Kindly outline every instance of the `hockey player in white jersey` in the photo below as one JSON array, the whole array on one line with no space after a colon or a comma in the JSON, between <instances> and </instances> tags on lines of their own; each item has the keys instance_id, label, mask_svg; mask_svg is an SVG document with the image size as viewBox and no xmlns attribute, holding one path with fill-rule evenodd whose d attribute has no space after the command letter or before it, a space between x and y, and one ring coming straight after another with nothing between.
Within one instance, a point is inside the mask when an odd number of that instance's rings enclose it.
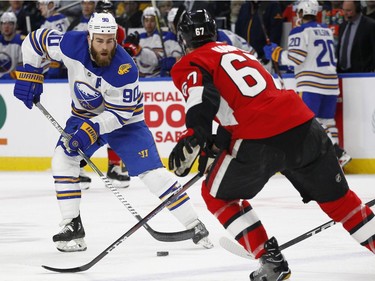
<instances>
[{"instance_id":1,"label":"hockey player in white jersey","mask_svg":"<svg viewBox=\"0 0 375 281\"><path fill-rule=\"evenodd\" d=\"M66 32L70 24L68 18L63 14L56 11L60 4L59 0L50 1L52 0L38 0L38 7L42 15L45 19L44 23L41 26L41 28L44 28L57 30L62 33ZM45 71L45 78L54 79L67 78L66 68L64 66L61 62L51 60L49 64L45 66L49 68Z\"/></svg>"},{"instance_id":2,"label":"hockey player in white jersey","mask_svg":"<svg viewBox=\"0 0 375 281\"><path fill-rule=\"evenodd\" d=\"M332 30L325 25L317 23L316 18L319 8L319 3L315 0L301 0L297 7L297 13L303 24L291 30L288 39L288 50L284 50L280 47L273 43L264 47L265 55L267 59L271 59L282 65L289 65L294 67L295 78L298 92L300 92L303 100L314 113L316 118L325 129L334 145L340 164L343 168L352 158L338 145L338 131L334 117L335 117L337 98L339 94L339 88L338 77L336 67L337 60L335 56L334 41Z\"/></svg>"},{"instance_id":3,"label":"hockey player in white jersey","mask_svg":"<svg viewBox=\"0 0 375 281\"><path fill-rule=\"evenodd\" d=\"M181 57L182 54L182 50L176 39L176 36L172 32L166 31L162 32L163 43L161 40L160 35L157 29L156 20L157 13L159 16L159 11L153 7L148 7L143 11L142 22L144 28L147 31L139 34L131 34L125 41L124 48L134 57L140 72L140 77L155 77L160 76L162 65L165 72L169 71L175 62L177 58Z\"/></svg>"},{"instance_id":4,"label":"hockey player in white jersey","mask_svg":"<svg viewBox=\"0 0 375 281\"><path fill-rule=\"evenodd\" d=\"M18 72L13 94L31 109L34 102L38 101L43 91L43 79L41 63L45 57L64 62L68 70L68 77L72 103L71 115L66 124L65 132L71 135L70 141L60 136L52 160L52 171L55 184L56 194L62 217L60 225L64 228L52 237L59 250L64 252L83 251L87 248L84 240L85 234L80 215L80 207L81 191L79 185L80 157L77 152L79 148L89 157L99 148L108 143L126 164L131 176L138 176L156 197L163 198L180 186L174 175L163 167L152 135L144 121L143 104L143 96L139 88L139 77L138 70L133 60L122 47L117 45L116 40L117 25L113 16L108 13L94 13L89 22L87 33L74 31L63 34L55 30L39 29L29 34L22 45L22 51L24 55L24 65ZM185 193L167 207L171 212L187 229L194 228L196 233L193 242L207 248L213 247L208 238L208 232L200 221L189 200L189 196Z\"/></svg>"},{"instance_id":5,"label":"hockey player in white jersey","mask_svg":"<svg viewBox=\"0 0 375 281\"><path fill-rule=\"evenodd\" d=\"M22 65L22 59L21 44L25 37L24 35L18 34L16 32L17 19L16 15L12 12L6 12L1 15L0 21L0 79L14 79L15 77L14 72L17 66Z\"/></svg>"}]
</instances>

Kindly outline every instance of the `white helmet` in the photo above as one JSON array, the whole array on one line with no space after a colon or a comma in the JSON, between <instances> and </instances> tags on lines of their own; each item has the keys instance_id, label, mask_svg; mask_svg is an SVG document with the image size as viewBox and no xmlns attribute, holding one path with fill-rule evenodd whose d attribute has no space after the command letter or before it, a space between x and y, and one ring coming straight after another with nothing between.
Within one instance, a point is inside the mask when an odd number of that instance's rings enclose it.
<instances>
[{"instance_id":1,"label":"white helmet","mask_svg":"<svg viewBox=\"0 0 375 281\"><path fill-rule=\"evenodd\" d=\"M302 0L298 3L297 8L297 14L301 9L302 11L302 17L306 15L311 15L316 16L319 10L319 4L317 0Z\"/></svg>"},{"instance_id":2,"label":"white helmet","mask_svg":"<svg viewBox=\"0 0 375 281\"><path fill-rule=\"evenodd\" d=\"M17 19L16 15L12 12L4 12L1 17L0 20L1 23L11 22L15 24L17 23Z\"/></svg>"},{"instance_id":3,"label":"white helmet","mask_svg":"<svg viewBox=\"0 0 375 281\"><path fill-rule=\"evenodd\" d=\"M114 34L116 37L116 34L118 26L112 14L108 13L94 13L91 17L88 23L88 30L90 37L91 41L93 38L93 34Z\"/></svg>"},{"instance_id":4,"label":"white helmet","mask_svg":"<svg viewBox=\"0 0 375 281\"><path fill-rule=\"evenodd\" d=\"M154 17L158 16L160 19L160 13L158 9L153 7L148 7L143 10L142 21L142 25L144 25L144 18L147 17L154 16Z\"/></svg>"}]
</instances>

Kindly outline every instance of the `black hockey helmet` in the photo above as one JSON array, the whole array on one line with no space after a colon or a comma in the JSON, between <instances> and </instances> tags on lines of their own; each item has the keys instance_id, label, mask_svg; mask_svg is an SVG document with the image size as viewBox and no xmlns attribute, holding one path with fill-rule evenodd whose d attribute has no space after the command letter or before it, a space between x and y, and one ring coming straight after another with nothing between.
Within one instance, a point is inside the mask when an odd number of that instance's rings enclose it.
<instances>
[{"instance_id":1,"label":"black hockey helmet","mask_svg":"<svg viewBox=\"0 0 375 281\"><path fill-rule=\"evenodd\" d=\"M111 1L107 0L101 0L99 1L98 1L95 7L95 11L98 13L114 13L115 11L115 7L113 3Z\"/></svg>"},{"instance_id":2,"label":"black hockey helmet","mask_svg":"<svg viewBox=\"0 0 375 281\"><path fill-rule=\"evenodd\" d=\"M177 27L177 35L179 43L183 47L184 51L188 48L196 48L201 46L207 43L216 41L216 25L215 21L208 12L204 9L201 10L186 12L182 14Z\"/></svg>"}]
</instances>

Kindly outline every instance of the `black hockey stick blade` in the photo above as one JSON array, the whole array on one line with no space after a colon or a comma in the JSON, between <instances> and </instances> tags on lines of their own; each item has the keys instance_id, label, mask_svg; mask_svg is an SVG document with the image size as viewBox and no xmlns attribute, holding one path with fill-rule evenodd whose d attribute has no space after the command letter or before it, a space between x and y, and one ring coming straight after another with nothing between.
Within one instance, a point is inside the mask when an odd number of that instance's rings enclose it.
<instances>
[{"instance_id":1,"label":"black hockey stick blade","mask_svg":"<svg viewBox=\"0 0 375 281\"><path fill-rule=\"evenodd\" d=\"M330 221L325 223L301 235L281 245L280 245L279 249L282 250L283 250L289 247L306 239L330 227L336 224L336 222L332 220ZM375 199L374 199L370 201L365 204L369 207L372 207L375 203Z\"/></svg>"},{"instance_id":2,"label":"black hockey stick blade","mask_svg":"<svg viewBox=\"0 0 375 281\"><path fill-rule=\"evenodd\" d=\"M148 224L144 224L144 227L154 239L155 239L162 242L177 242L192 239L195 234L195 232L194 228L176 232L159 232L151 228ZM143 219L140 217L139 221Z\"/></svg>"},{"instance_id":3,"label":"black hockey stick blade","mask_svg":"<svg viewBox=\"0 0 375 281\"><path fill-rule=\"evenodd\" d=\"M83 151L79 150L78 151L79 154L102 180L107 188L111 190L113 193L130 212L134 216L140 221L142 218L129 203L125 199L112 184L108 179L97 167L90 159L90 158L85 155ZM195 233L194 229L180 231L178 232L158 232L151 228L148 224L143 224L144 228L149 232L152 237L159 241L164 242L174 242L187 240L192 239ZM34 101L35 106L39 109L58 131L62 136L69 139L70 137L64 130L60 125L54 118L44 107L39 101Z\"/></svg>"},{"instance_id":4,"label":"black hockey stick blade","mask_svg":"<svg viewBox=\"0 0 375 281\"><path fill-rule=\"evenodd\" d=\"M197 182L202 176L199 172L197 175L196 175L186 183L183 186L170 196L147 215L130 229L109 246L97 256L87 264L81 266L69 268L56 268L44 265L41 266L48 270L60 273L73 273L85 271L89 269L97 263L129 237L140 228L144 225L151 219L168 205L172 203L183 193L189 188Z\"/></svg>"}]
</instances>

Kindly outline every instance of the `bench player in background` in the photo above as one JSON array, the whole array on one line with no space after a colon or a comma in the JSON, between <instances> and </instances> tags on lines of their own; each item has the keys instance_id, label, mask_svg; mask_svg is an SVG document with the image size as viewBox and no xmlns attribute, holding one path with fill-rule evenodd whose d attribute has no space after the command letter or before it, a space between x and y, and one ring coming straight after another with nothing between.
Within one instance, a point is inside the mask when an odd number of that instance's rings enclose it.
<instances>
[{"instance_id":1,"label":"bench player in background","mask_svg":"<svg viewBox=\"0 0 375 281\"><path fill-rule=\"evenodd\" d=\"M52 169L57 197L62 217L62 230L52 238L60 252L86 251L85 234L80 215L80 206L81 192L79 184L80 163L82 159L77 152L79 148L89 157L102 146L108 143L127 165L130 175L139 177L154 195L163 198L180 186L174 175L163 167L153 137L144 120L143 103L143 96L139 88L139 73L134 61L116 41L117 25L113 16L109 13L94 13L89 22L87 31L73 31L63 34L55 30L39 29L29 34L24 41L22 48L24 65L18 70L13 94L31 109L34 101L38 101L43 90L43 78L41 66L42 59L46 57L63 62L68 70L68 76L72 105L71 115L67 120L65 132L71 135L71 139L59 138L52 160ZM191 205L188 195L184 193L167 208L188 229L195 228L193 242L207 248L214 247L208 238L208 232ZM99 222L99 227L105 227L103 223Z\"/></svg>"},{"instance_id":2,"label":"bench player in background","mask_svg":"<svg viewBox=\"0 0 375 281\"><path fill-rule=\"evenodd\" d=\"M320 6L316 0L304 0L299 2L297 9L297 14L302 22L301 26L295 27L290 33L288 39L288 50L284 50L280 47L273 43L265 46L264 50L266 58L274 60L277 64L293 66L296 79L297 91L301 93L303 100L314 113L318 121L323 127L334 145L336 154L342 168L352 159L338 144L338 130L336 126L335 118L337 99L339 92L339 84L336 65L337 61L335 54L335 45L332 30L325 25L317 23L316 18Z\"/></svg>"},{"instance_id":3,"label":"bench player in background","mask_svg":"<svg viewBox=\"0 0 375 281\"><path fill-rule=\"evenodd\" d=\"M20 34L16 34L17 19L16 15L12 12L4 12L0 18L0 79L15 79L15 70L17 66L22 65L22 57L21 46L25 36Z\"/></svg>"},{"instance_id":4,"label":"bench player in background","mask_svg":"<svg viewBox=\"0 0 375 281\"><path fill-rule=\"evenodd\" d=\"M235 47L222 43L216 42L216 23L205 10L184 13L178 25L177 36L186 54L174 66L171 71L173 82L183 95L186 101L186 130L169 156L169 166L178 176L184 176L189 172L195 159L199 155L199 170L203 174L207 169L208 158L216 157L202 185L202 195L208 209L237 241L261 263L260 268L250 274L250 281L278 281L288 279L291 274L288 264L280 251L275 237L269 238L265 229L249 201L256 196L275 173L280 172L286 176L300 194L304 203L315 200L321 209L336 222L341 222L343 226L358 243L375 253L375 221L374 214L349 187L335 153L334 147L322 127L316 120L313 113L293 90L281 89L272 76L253 55ZM232 136L228 144L218 145L217 139L222 139L220 130L216 139L212 138L212 124L214 120ZM282 219L275 213L275 219Z\"/></svg>"}]
</instances>

